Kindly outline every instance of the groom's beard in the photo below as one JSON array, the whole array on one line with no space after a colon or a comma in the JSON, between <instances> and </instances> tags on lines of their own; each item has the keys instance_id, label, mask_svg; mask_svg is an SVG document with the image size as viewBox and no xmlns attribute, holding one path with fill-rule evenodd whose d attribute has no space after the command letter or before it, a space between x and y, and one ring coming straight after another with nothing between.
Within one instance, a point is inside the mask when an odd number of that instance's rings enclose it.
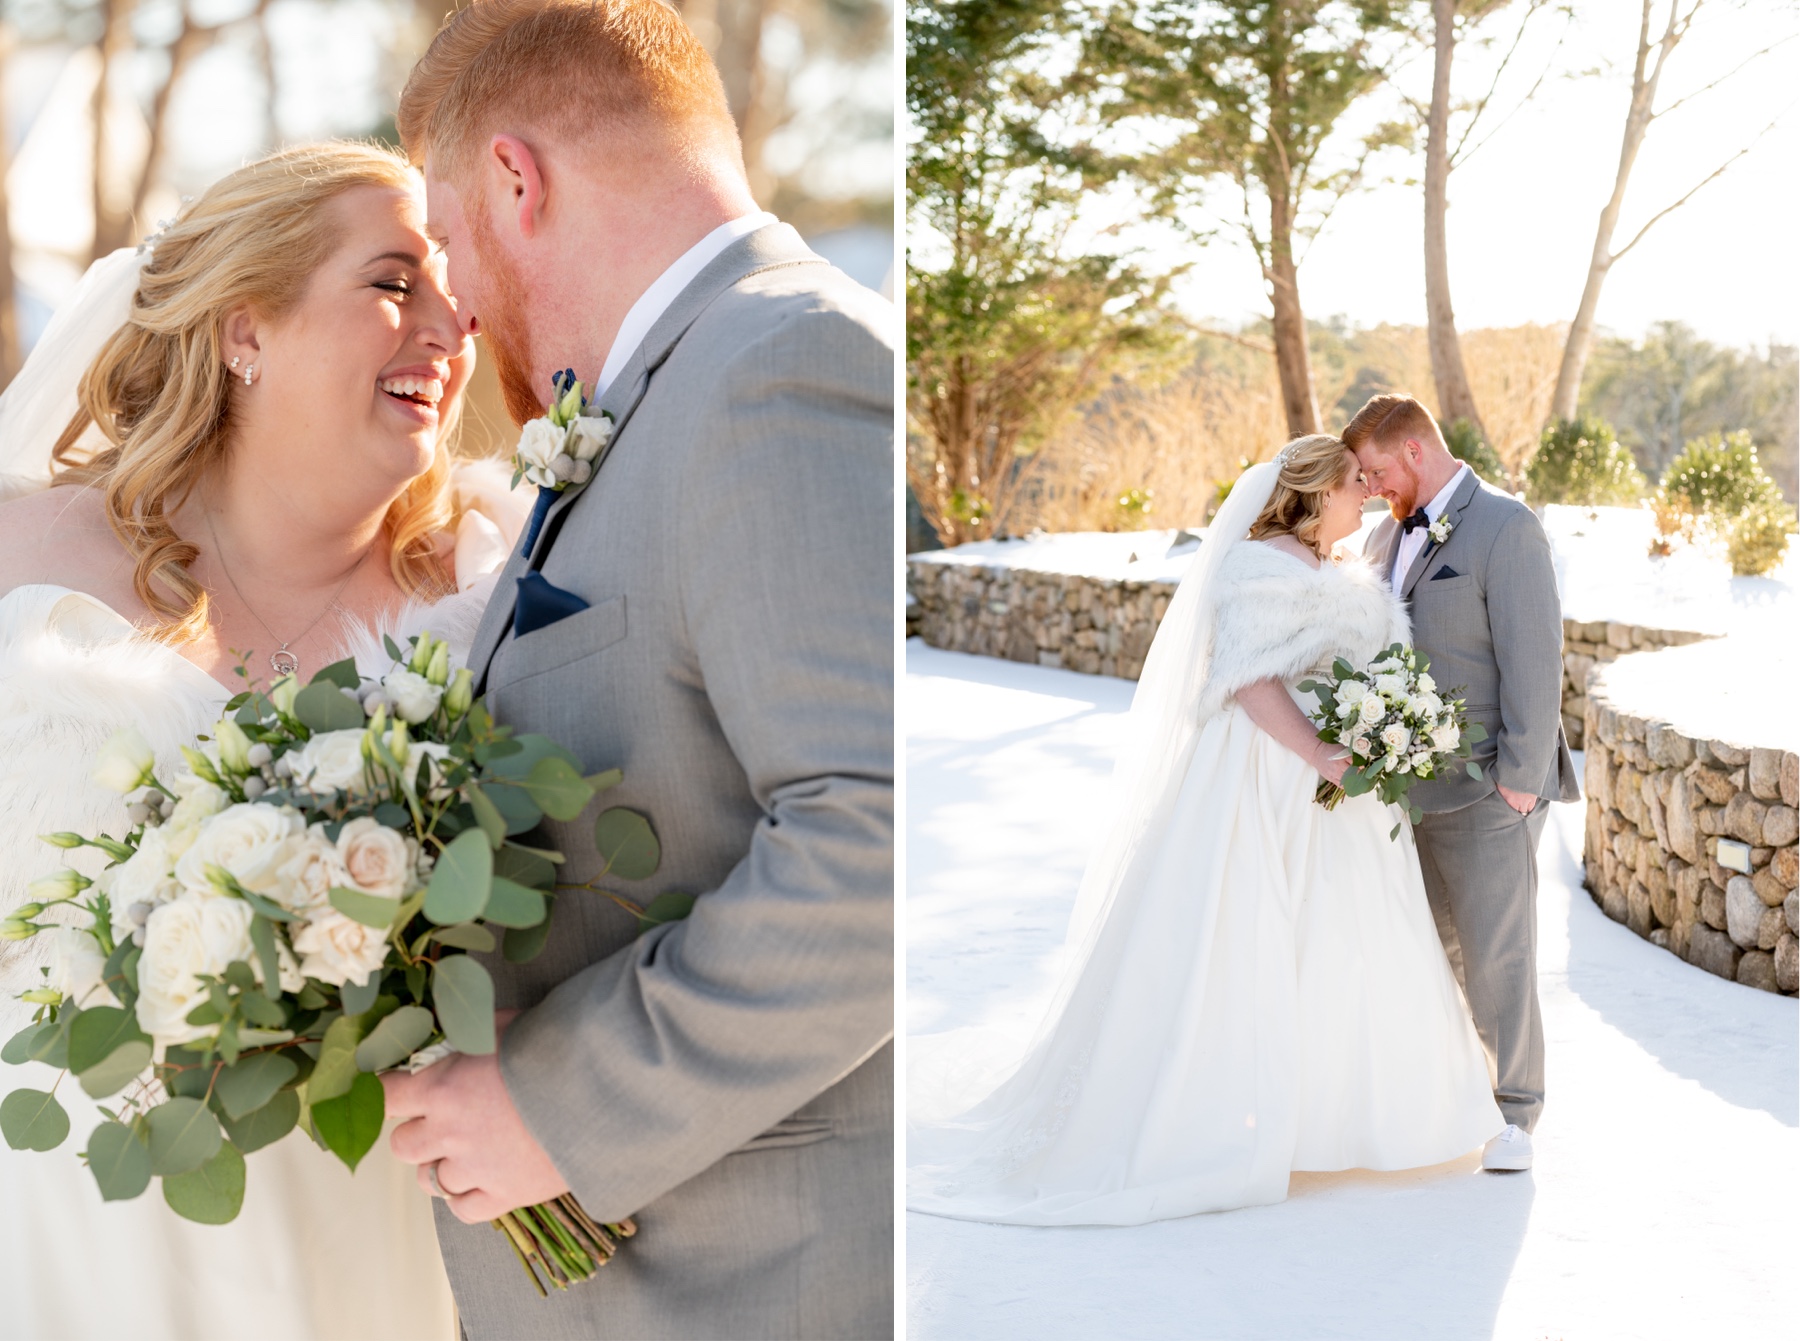
<instances>
[{"instance_id":1,"label":"groom's beard","mask_svg":"<svg viewBox=\"0 0 1800 1341\"><path fill-rule=\"evenodd\" d=\"M525 316L529 300L522 281L509 256L502 249L488 219L478 216L470 221L470 234L479 262L489 277L489 296L479 316L488 351L493 360L508 414L519 427L546 412L548 388L541 392L534 388L531 371L533 364L531 335Z\"/></svg>"}]
</instances>

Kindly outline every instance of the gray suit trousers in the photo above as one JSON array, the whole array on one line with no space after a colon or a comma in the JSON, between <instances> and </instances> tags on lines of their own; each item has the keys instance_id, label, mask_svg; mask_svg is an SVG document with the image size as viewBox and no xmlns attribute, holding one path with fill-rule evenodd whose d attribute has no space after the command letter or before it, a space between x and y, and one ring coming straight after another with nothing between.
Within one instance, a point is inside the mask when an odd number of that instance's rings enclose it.
<instances>
[{"instance_id":1,"label":"gray suit trousers","mask_svg":"<svg viewBox=\"0 0 1800 1341\"><path fill-rule=\"evenodd\" d=\"M1451 811L1425 814L1413 827L1428 899L1453 970L1463 988L1495 1079L1495 1098L1507 1120L1531 1132L1543 1108L1545 1047L1536 983L1537 932L1535 903L1538 889L1536 854L1550 803L1541 798L1529 816L1518 814L1496 791L1475 804Z\"/></svg>"}]
</instances>

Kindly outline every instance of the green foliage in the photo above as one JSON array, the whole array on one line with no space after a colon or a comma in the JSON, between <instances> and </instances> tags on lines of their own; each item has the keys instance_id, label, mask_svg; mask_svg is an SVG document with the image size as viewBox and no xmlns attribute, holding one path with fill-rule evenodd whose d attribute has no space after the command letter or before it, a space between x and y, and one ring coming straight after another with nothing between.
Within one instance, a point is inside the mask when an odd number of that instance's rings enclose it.
<instances>
[{"instance_id":1,"label":"green foliage","mask_svg":"<svg viewBox=\"0 0 1800 1341\"><path fill-rule=\"evenodd\" d=\"M204 1224L224 1224L233 1221L241 1208L246 1188L246 1170L243 1154L231 1144L221 1144L202 1165L178 1176L164 1176L163 1187L164 1201L178 1214L189 1220Z\"/></svg>"},{"instance_id":2,"label":"green foliage","mask_svg":"<svg viewBox=\"0 0 1800 1341\"><path fill-rule=\"evenodd\" d=\"M1468 420L1458 419L1447 427L1439 424L1447 445L1453 456L1469 464L1478 476L1490 483L1504 487L1508 485L1507 475L1498 455L1481 435L1477 426Z\"/></svg>"},{"instance_id":3,"label":"green foliage","mask_svg":"<svg viewBox=\"0 0 1800 1341\"><path fill-rule=\"evenodd\" d=\"M427 889L424 907L426 918L439 925L465 922L480 916L488 901L492 885L493 851L485 834L476 829L464 832L445 847L433 869Z\"/></svg>"},{"instance_id":4,"label":"green foliage","mask_svg":"<svg viewBox=\"0 0 1800 1341\"><path fill-rule=\"evenodd\" d=\"M622 806L605 810L596 820L594 834L596 848L606 864L607 874L630 881L648 879L659 868L661 853L660 844L647 817Z\"/></svg>"},{"instance_id":5,"label":"green foliage","mask_svg":"<svg viewBox=\"0 0 1800 1341\"><path fill-rule=\"evenodd\" d=\"M1762 498L1754 502L1733 521L1727 532L1727 552L1734 574L1741 576L1760 576L1777 567L1785 558L1791 538L1798 529L1794 507L1778 496Z\"/></svg>"},{"instance_id":6,"label":"green foliage","mask_svg":"<svg viewBox=\"0 0 1800 1341\"><path fill-rule=\"evenodd\" d=\"M0 1101L0 1133L12 1149L43 1151L55 1148L68 1134L70 1123L66 1112L53 1094L33 1089L20 1089L12 1092Z\"/></svg>"},{"instance_id":7,"label":"green foliage","mask_svg":"<svg viewBox=\"0 0 1800 1341\"><path fill-rule=\"evenodd\" d=\"M353 1172L379 1136L385 1112L384 1087L377 1076L366 1072L357 1075L348 1091L334 1098L313 1104L311 1110L313 1128L327 1148L337 1155Z\"/></svg>"},{"instance_id":8,"label":"green foliage","mask_svg":"<svg viewBox=\"0 0 1800 1341\"><path fill-rule=\"evenodd\" d=\"M227 1118L239 1120L264 1105L284 1086L298 1075L298 1066L293 1060L276 1052L255 1054L241 1059L237 1064L220 1070L215 1085L215 1092Z\"/></svg>"},{"instance_id":9,"label":"green foliage","mask_svg":"<svg viewBox=\"0 0 1800 1341\"><path fill-rule=\"evenodd\" d=\"M1733 572L1741 576L1762 575L1780 564L1796 527L1795 509L1763 470L1750 434L1742 430L1728 434L1715 433L1690 441L1666 471L1653 502L1665 550L1669 535L1680 533L1691 539L1703 530L1722 538Z\"/></svg>"},{"instance_id":10,"label":"green foliage","mask_svg":"<svg viewBox=\"0 0 1800 1341\"><path fill-rule=\"evenodd\" d=\"M200 1167L214 1156L223 1140L218 1122L206 1105L197 1098L177 1097L150 1109L145 1116L153 1171L160 1176L179 1175Z\"/></svg>"},{"instance_id":11,"label":"green foliage","mask_svg":"<svg viewBox=\"0 0 1800 1341\"><path fill-rule=\"evenodd\" d=\"M470 1054L488 1054L495 1051L494 994L491 977L483 966L467 955L456 955L438 961L432 970L433 1005L448 1042L459 1051Z\"/></svg>"},{"instance_id":12,"label":"green foliage","mask_svg":"<svg viewBox=\"0 0 1800 1341\"><path fill-rule=\"evenodd\" d=\"M104 1200L128 1200L143 1194L152 1176L151 1160L147 1147L136 1131L120 1122L106 1122L96 1127L90 1135L86 1158Z\"/></svg>"},{"instance_id":13,"label":"green foliage","mask_svg":"<svg viewBox=\"0 0 1800 1341\"><path fill-rule=\"evenodd\" d=\"M1627 506L1645 494L1646 482L1629 451L1619 443L1610 425L1589 416L1547 427L1525 470L1526 499L1535 507L1550 504L1569 504L1589 506Z\"/></svg>"},{"instance_id":14,"label":"green foliage","mask_svg":"<svg viewBox=\"0 0 1800 1341\"><path fill-rule=\"evenodd\" d=\"M382 1019L355 1049L354 1057L357 1068L362 1072L376 1072L398 1065L425 1044L435 1029L432 1013L421 1006L405 1005Z\"/></svg>"}]
</instances>

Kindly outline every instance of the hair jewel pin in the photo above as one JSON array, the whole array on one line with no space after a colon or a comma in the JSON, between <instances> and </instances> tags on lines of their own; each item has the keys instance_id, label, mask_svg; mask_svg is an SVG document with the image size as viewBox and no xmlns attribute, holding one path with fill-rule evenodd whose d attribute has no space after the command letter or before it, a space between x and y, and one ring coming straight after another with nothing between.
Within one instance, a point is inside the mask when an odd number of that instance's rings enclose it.
<instances>
[{"instance_id":1,"label":"hair jewel pin","mask_svg":"<svg viewBox=\"0 0 1800 1341\"><path fill-rule=\"evenodd\" d=\"M140 256L148 252L153 253L156 245L168 231L178 220L174 218L159 220L155 230L143 238L137 246L136 251Z\"/></svg>"}]
</instances>

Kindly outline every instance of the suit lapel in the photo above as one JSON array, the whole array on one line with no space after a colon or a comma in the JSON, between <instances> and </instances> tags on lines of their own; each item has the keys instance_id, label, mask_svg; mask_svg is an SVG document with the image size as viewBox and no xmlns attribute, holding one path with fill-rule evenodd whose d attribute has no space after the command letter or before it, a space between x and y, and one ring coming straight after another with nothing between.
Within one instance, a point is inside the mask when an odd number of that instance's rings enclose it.
<instances>
[{"instance_id":1,"label":"suit lapel","mask_svg":"<svg viewBox=\"0 0 1800 1341\"><path fill-rule=\"evenodd\" d=\"M1455 491L1442 516L1450 521L1453 527L1459 523L1462 514L1480 488L1478 478L1471 468ZM1403 599L1410 599L1412 592L1432 558L1440 547L1439 543L1429 538L1408 570L1401 592Z\"/></svg>"},{"instance_id":2,"label":"suit lapel","mask_svg":"<svg viewBox=\"0 0 1800 1341\"><path fill-rule=\"evenodd\" d=\"M595 408L613 418L613 432L605 450L595 462L594 475L585 486L565 491L550 508L529 558L514 550L500 576L468 659L479 689L483 689L491 662L512 626L519 578L528 571L541 569L567 514L597 483L600 470L615 449L629 421L647 393L652 378L697 318L721 295L751 275L782 266L827 263L810 250L791 226L776 222L735 241L707 265L660 316Z\"/></svg>"}]
</instances>

